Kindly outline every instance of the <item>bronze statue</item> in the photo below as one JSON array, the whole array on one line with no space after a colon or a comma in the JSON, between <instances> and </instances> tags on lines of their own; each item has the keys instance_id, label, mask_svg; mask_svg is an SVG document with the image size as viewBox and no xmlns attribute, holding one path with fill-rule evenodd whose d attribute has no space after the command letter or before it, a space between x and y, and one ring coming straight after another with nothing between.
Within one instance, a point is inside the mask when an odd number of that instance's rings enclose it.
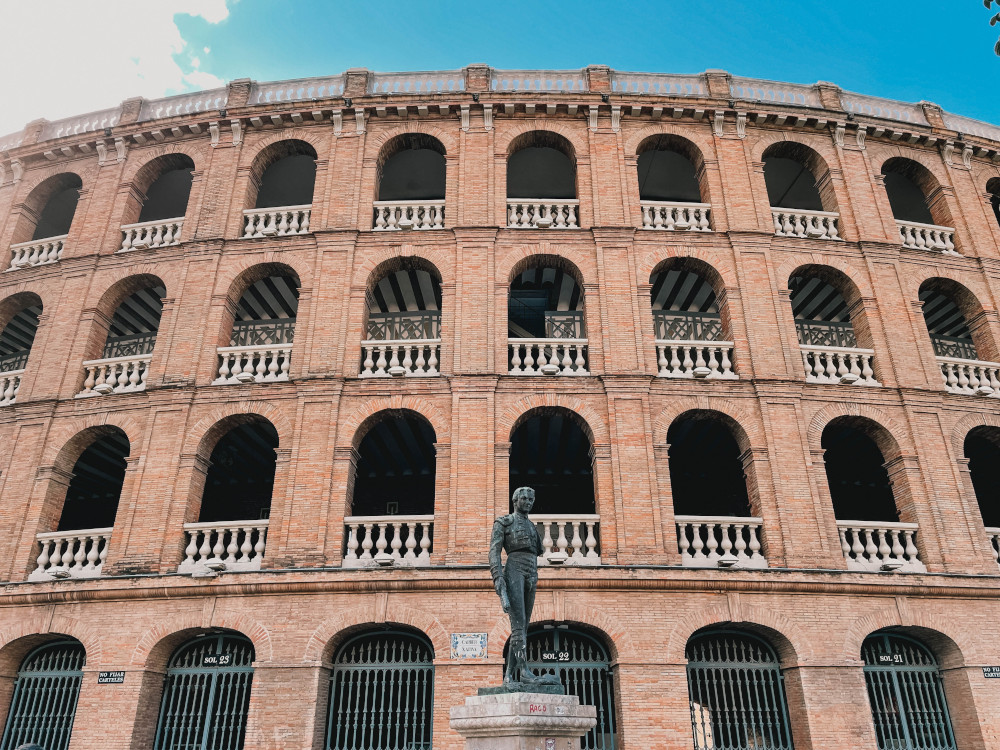
<instances>
[{"instance_id":1,"label":"bronze statue","mask_svg":"<svg viewBox=\"0 0 1000 750\"><path fill-rule=\"evenodd\" d=\"M522 486L513 493L514 512L496 519L492 533L489 552L489 563L494 585L504 611L509 615L511 627L510 646L504 682L505 687L529 687L543 685L560 685L559 680L553 675L535 675L527 666L527 628L533 608L538 578L536 558L544 552L535 524L527 517L535 501L534 489ZM501 549L507 553L506 566L501 562Z\"/></svg>"}]
</instances>

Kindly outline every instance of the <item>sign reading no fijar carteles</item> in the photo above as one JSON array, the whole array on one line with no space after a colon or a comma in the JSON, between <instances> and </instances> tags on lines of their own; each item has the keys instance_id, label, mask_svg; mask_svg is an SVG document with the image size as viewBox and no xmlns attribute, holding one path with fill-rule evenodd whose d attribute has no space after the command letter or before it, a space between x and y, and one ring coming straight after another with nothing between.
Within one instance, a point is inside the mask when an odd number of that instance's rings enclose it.
<instances>
[{"instance_id":1,"label":"sign reading no fijar carteles","mask_svg":"<svg viewBox=\"0 0 1000 750\"><path fill-rule=\"evenodd\" d=\"M1000 679L1000 666L982 666L984 677L987 678L991 678Z\"/></svg>"},{"instance_id":2,"label":"sign reading no fijar carteles","mask_svg":"<svg viewBox=\"0 0 1000 750\"><path fill-rule=\"evenodd\" d=\"M100 671L98 674L98 684L121 684L124 682L125 672L123 671Z\"/></svg>"},{"instance_id":3,"label":"sign reading no fijar carteles","mask_svg":"<svg viewBox=\"0 0 1000 750\"><path fill-rule=\"evenodd\" d=\"M453 633L451 637L451 659L485 659L487 656L487 633Z\"/></svg>"}]
</instances>

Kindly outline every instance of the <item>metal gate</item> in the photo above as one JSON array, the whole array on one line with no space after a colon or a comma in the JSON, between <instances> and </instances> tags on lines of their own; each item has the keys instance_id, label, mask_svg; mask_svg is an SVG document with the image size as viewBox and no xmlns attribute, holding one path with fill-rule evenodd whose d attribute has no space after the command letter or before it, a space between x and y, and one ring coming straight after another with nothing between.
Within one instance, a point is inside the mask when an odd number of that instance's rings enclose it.
<instances>
[{"instance_id":1,"label":"metal gate","mask_svg":"<svg viewBox=\"0 0 1000 750\"><path fill-rule=\"evenodd\" d=\"M198 637L180 647L171 658L166 675L155 743L156 750L241 750L243 746L253 673L254 647L244 635L222 633Z\"/></svg>"},{"instance_id":2,"label":"metal gate","mask_svg":"<svg viewBox=\"0 0 1000 750\"><path fill-rule=\"evenodd\" d=\"M529 668L538 673L550 673L558 676L567 694L578 696L582 705L594 705L597 710L597 725L582 738L582 750L615 750L615 704L613 683L608 652L602 643L588 634L560 625L554 626L550 624L534 629L528 634L527 657Z\"/></svg>"},{"instance_id":3,"label":"metal gate","mask_svg":"<svg viewBox=\"0 0 1000 750\"><path fill-rule=\"evenodd\" d=\"M717 631L695 636L689 641L686 649L689 701L695 750L792 750L792 741L782 677L777 657L769 645L761 639L744 632Z\"/></svg>"},{"instance_id":4,"label":"metal gate","mask_svg":"<svg viewBox=\"0 0 1000 750\"><path fill-rule=\"evenodd\" d=\"M14 685L13 694L0 749L10 750L26 743L35 743L49 750L64 750L68 747L76 711L85 660L85 648L77 641L64 640L44 645L31 652L22 663Z\"/></svg>"},{"instance_id":5,"label":"metal gate","mask_svg":"<svg viewBox=\"0 0 1000 750\"><path fill-rule=\"evenodd\" d=\"M426 638L412 633L393 631L368 632L350 639L337 650L331 678L326 747L330 750L430 750L433 712L433 648Z\"/></svg>"},{"instance_id":6,"label":"metal gate","mask_svg":"<svg viewBox=\"0 0 1000 750\"><path fill-rule=\"evenodd\" d=\"M879 750L954 750L956 746L938 665L932 654L920 643L900 635L881 633L867 637L862 646L865 679L878 743Z\"/></svg>"}]
</instances>

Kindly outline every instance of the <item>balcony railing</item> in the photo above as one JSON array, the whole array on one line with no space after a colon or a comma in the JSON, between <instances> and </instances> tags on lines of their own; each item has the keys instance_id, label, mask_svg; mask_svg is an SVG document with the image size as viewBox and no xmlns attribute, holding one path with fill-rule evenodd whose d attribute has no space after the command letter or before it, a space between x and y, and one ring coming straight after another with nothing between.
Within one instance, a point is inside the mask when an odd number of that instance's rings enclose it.
<instances>
[{"instance_id":1,"label":"balcony railing","mask_svg":"<svg viewBox=\"0 0 1000 750\"><path fill-rule=\"evenodd\" d=\"M994 559L997 561L998 565L1000 565L1000 528L996 527L987 527L985 530L991 546Z\"/></svg>"},{"instance_id":2,"label":"balcony railing","mask_svg":"<svg viewBox=\"0 0 1000 750\"><path fill-rule=\"evenodd\" d=\"M795 323L798 341L801 346L856 348L857 342L852 323L848 321L843 322L818 321L798 319Z\"/></svg>"},{"instance_id":3,"label":"balcony railing","mask_svg":"<svg viewBox=\"0 0 1000 750\"><path fill-rule=\"evenodd\" d=\"M102 354L102 359L139 356L153 353L157 336L157 331L108 337Z\"/></svg>"},{"instance_id":4,"label":"balcony railing","mask_svg":"<svg viewBox=\"0 0 1000 750\"><path fill-rule=\"evenodd\" d=\"M874 351L870 349L805 346L800 346L807 383L850 384L873 386L881 385L874 376L873 363Z\"/></svg>"},{"instance_id":5,"label":"balcony railing","mask_svg":"<svg viewBox=\"0 0 1000 750\"><path fill-rule=\"evenodd\" d=\"M664 340L656 340L658 377L709 379L739 379L732 366L733 342L716 341Z\"/></svg>"},{"instance_id":6,"label":"balcony railing","mask_svg":"<svg viewBox=\"0 0 1000 750\"><path fill-rule=\"evenodd\" d=\"M655 334L656 339L670 341L688 341L713 342L722 338L723 333L721 318L718 313L711 313L663 310L653 310Z\"/></svg>"},{"instance_id":7,"label":"balcony railing","mask_svg":"<svg viewBox=\"0 0 1000 750\"><path fill-rule=\"evenodd\" d=\"M972 339L947 336L932 333L930 336L935 353L939 357L978 361L978 352Z\"/></svg>"},{"instance_id":8,"label":"balcony railing","mask_svg":"<svg viewBox=\"0 0 1000 750\"><path fill-rule=\"evenodd\" d=\"M508 228L571 229L578 228L578 218L579 200L571 199L549 199L533 198L515 200L511 199L507 200L508 222Z\"/></svg>"},{"instance_id":9,"label":"balcony railing","mask_svg":"<svg viewBox=\"0 0 1000 750\"><path fill-rule=\"evenodd\" d=\"M243 238L248 238L307 234L309 230L311 205L306 205L244 210L244 225Z\"/></svg>"},{"instance_id":10,"label":"balcony railing","mask_svg":"<svg viewBox=\"0 0 1000 750\"><path fill-rule=\"evenodd\" d=\"M293 343L296 319L291 317L286 319L273 319L237 321L233 324L230 340L230 347L269 346Z\"/></svg>"},{"instance_id":11,"label":"balcony railing","mask_svg":"<svg viewBox=\"0 0 1000 750\"><path fill-rule=\"evenodd\" d=\"M36 538L40 546L40 553L36 560L36 567L29 576L30 581L40 581L65 578L92 578L99 577L107 554L112 528L100 528L38 534Z\"/></svg>"},{"instance_id":12,"label":"balcony railing","mask_svg":"<svg viewBox=\"0 0 1000 750\"><path fill-rule=\"evenodd\" d=\"M780 236L819 239L840 239L837 223L839 219L839 214L834 212L814 211L780 208L772 208L772 215L775 235Z\"/></svg>"},{"instance_id":13,"label":"balcony railing","mask_svg":"<svg viewBox=\"0 0 1000 750\"><path fill-rule=\"evenodd\" d=\"M896 220L896 222L900 237L901 244L905 247L910 249L934 251L950 255L960 255L955 249L953 241L955 228Z\"/></svg>"},{"instance_id":14,"label":"balcony railing","mask_svg":"<svg viewBox=\"0 0 1000 750\"><path fill-rule=\"evenodd\" d=\"M0 373L9 373L15 371L22 371L25 369L30 350L21 350L0 356Z\"/></svg>"},{"instance_id":15,"label":"balcony railing","mask_svg":"<svg viewBox=\"0 0 1000 750\"><path fill-rule=\"evenodd\" d=\"M345 526L346 550L342 565L346 568L389 566L430 566L434 515L425 515L352 516L344 518Z\"/></svg>"},{"instance_id":16,"label":"balcony railing","mask_svg":"<svg viewBox=\"0 0 1000 750\"><path fill-rule=\"evenodd\" d=\"M936 358L940 367L945 387L948 392L956 394L969 395L1000 395L1000 363L944 357L940 356Z\"/></svg>"},{"instance_id":17,"label":"balcony railing","mask_svg":"<svg viewBox=\"0 0 1000 750\"><path fill-rule=\"evenodd\" d=\"M640 204L644 229L675 231L711 231L710 218L711 205L702 203L670 202L641 200Z\"/></svg>"},{"instance_id":18,"label":"balcony railing","mask_svg":"<svg viewBox=\"0 0 1000 750\"><path fill-rule=\"evenodd\" d=\"M405 201L376 201L373 205L373 231L403 230L412 229L420 230L443 229L445 202L441 200Z\"/></svg>"},{"instance_id":19,"label":"balcony railing","mask_svg":"<svg viewBox=\"0 0 1000 750\"><path fill-rule=\"evenodd\" d=\"M82 362L85 376L82 390L75 396L78 398L105 395L112 393L127 393L145 390L149 366L153 354L136 355L102 359Z\"/></svg>"},{"instance_id":20,"label":"balcony railing","mask_svg":"<svg viewBox=\"0 0 1000 750\"><path fill-rule=\"evenodd\" d=\"M362 355L363 359L359 378L404 376L419 377L431 377L441 375L438 369L441 339L416 339L414 340L370 340L362 342Z\"/></svg>"},{"instance_id":21,"label":"balcony railing","mask_svg":"<svg viewBox=\"0 0 1000 750\"><path fill-rule=\"evenodd\" d=\"M60 260L68 234L11 245L11 264L7 271L54 263Z\"/></svg>"},{"instance_id":22,"label":"balcony railing","mask_svg":"<svg viewBox=\"0 0 1000 750\"><path fill-rule=\"evenodd\" d=\"M123 237L122 245L119 252L175 245L182 242L182 235L184 216L171 219L166 219L121 226Z\"/></svg>"},{"instance_id":23,"label":"balcony railing","mask_svg":"<svg viewBox=\"0 0 1000 750\"><path fill-rule=\"evenodd\" d=\"M213 381L213 385L257 382L256 383L287 381L293 344L279 344L275 345L223 347L217 348L220 364L217 378Z\"/></svg>"},{"instance_id":24,"label":"balcony railing","mask_svg":"<svg viewBox=\"0 0 1000 750\"><path fill-rule=\"evenodd\" d=\"M25 369L0 371L0 406L3 406L15 403L18 391L19 391L22 377Z\"/></svg>"},{"instance_id":25,"label":"balcony railing","mask_svg":"<svg viewBox=\"0 0 1000 750\"><path fill-rule=\"evenodd\" d=\"M761 553L761 533L762 519L757 517L701 516L677 515L675 519L677 531L678 548L684 567L705 568L717 567L768 568L766 557Z\"/></svg>"},{"instance_id":26,"label":"balcony railing","mask_svg":"<svg viewBox=\"0 0 1000 750\"><path fill-rule=\"evenodd\" d=\"M251 571L260 569L262 558L265 552L269 520L247 520L245 521L188 523L183 526L188 540L185 550L185 559L178 567L178 573L202 573L227 571Z\"/></svg>"},{"instance_id":27,"label":"balcony railing","mask_svg":"<svg viewBox=\"0 0 1000 750\"><path fill-rule=\"evenodd\" d=\"M510 370L509 375L589 375L587 339L552 339L508 338Z\"/></svg>"},{"instance_id":28,"label":"balcony railing","mask_svg":"<svg viewBox=\"0 0 1000 750\"><path fill-rule=\"evenodd\" d=\"M441 313L437 311L417 311L409 312L370 313L367 328L367 337L368 341L413 340L440 339L440 323Z\"/></svg>"},{"instance_id":29,"label":"balcony railing","mask_svg":"<svg viewBox=\"0 0 1000 750\"><path fill-rule=\"evenodd\" d=\"M842 548L849 570L884 571L926 572L926 568L920 559L915 540L918 524L890 522L843 521L838 519L837 524Z\"/></svg>"},{"instance_id":30,"label":"balcony railing","mask_svg":"<svg viewBox=\"0 0 1000 750\"><path fill-rule=\"evenodd\" d=\"M600 565L599 530L600 516L596 514L533 514L532 518L542 539L543 553L538 558L538 565Z\"/></svg>"}]
</instances>

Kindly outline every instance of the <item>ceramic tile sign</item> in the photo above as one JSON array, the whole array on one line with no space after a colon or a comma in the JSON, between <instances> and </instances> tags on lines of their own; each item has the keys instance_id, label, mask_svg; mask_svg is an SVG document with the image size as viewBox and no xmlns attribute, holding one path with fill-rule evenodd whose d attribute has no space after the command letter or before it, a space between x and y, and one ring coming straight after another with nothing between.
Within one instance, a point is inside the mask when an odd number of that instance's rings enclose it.
<instances>
[{"instance_id":1,"label":"ceramic tile sign","mask_svg":"<svg viewBox=\"0 0 1000 750\"><path fill-rule=\"evenodd\" d=\"M483 659L487 658L487 633L453 633L451 636L451 659Z\"/></svg>"}]
</instances>

